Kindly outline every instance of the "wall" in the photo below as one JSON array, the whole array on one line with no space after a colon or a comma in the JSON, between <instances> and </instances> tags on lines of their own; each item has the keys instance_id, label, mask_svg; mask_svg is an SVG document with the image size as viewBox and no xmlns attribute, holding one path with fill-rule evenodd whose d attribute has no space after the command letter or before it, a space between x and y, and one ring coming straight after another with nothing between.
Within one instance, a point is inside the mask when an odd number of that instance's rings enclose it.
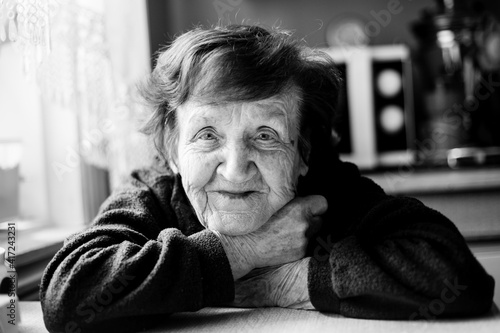
<instances>
[{"instance_id":1,"label":"wall","mask_svg":"<svg viewBox=\"0 0 500 333\"><path fill-rule=\"evenodd\" d=\"M195 0L170 0L167 5L165 17L168 21L160 29L166 29L163 34L166 40L170 39L174 35L200 24L205 25L216 24L221 16L224 21L252 23L259 22L270 26L275 25L294 30L296 37L303 38L311 46L325 46L325 32L327 24L334 18L350 13L355 13L364 17L367 22L376 20L373 14L387 9L389 2L395 2L403 9L396 15L392 15L386 26L381 28L380 33L373 37L373 44L386 44L403 42L412 43L413 38L408 28L409 23L417 19L422 9L433 4L433 0L421 0L417 1L407 0L353 0L347 1L331 0ZM149 5L155 5L153 1L149 1Z\"/></svg>"},{"instance_id":2,"label":"wall","mask_svg":"<svg viewBox=\"0 0 500 333\"><path fill-rule=\"evenodd\" d=\"M384 26L380 25L380 32L372 38L372 44L383 44L404 43L414 46L415 40L410 30L410 24L419 18L423 9L434 6L435 0L351 0L347 1L335 0L171 0L165 1L147 0L149 13L152 53L158 50L158 46L167 44L176 35L191 28L196 25L214 25L222 18L222 22L242 23L261 23L268 26L277 25L295 31L296 38L303 38L310 46L321 47L326 45L325 35L328 24L334 19L347 14L352 14L364 17L366 22L377 22L375 16L392 5L398 5L402 8L398 14L392 15ZM500 2L495 0L484 0L483 3L488 12L493 14L500 18Z\"/></svg>"}]
</instances>

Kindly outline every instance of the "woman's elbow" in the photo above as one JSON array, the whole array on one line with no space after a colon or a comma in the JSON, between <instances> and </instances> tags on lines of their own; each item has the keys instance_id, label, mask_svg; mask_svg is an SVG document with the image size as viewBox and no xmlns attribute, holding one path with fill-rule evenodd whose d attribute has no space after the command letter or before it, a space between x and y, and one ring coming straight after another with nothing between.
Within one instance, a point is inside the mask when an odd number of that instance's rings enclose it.
<instances>
[{"instance_id":1,"label":"woman's elbow","mask_svg":"<svg viewBox=\"0 0 500 333\"><path fill-rule=\"evenodd\" d=\"M468 317L481 315L489 311L492 307L495 281L492 277L485 273L480 277L473 279L467 279L458 277L450 278L444 280L442 289L436 297L428 299L426 302L419 306L418 310L411 314L409 319L413 320L458 317Z\"/></svg>"}]
</instances>

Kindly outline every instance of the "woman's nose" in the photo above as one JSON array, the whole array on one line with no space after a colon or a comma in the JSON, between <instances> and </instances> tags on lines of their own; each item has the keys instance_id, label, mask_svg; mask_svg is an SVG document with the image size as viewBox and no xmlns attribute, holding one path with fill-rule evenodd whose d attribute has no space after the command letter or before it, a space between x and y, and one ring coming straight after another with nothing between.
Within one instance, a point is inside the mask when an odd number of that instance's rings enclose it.
<instances>
[{"instance_id":1,"label":"woman's nose","mask_svg":"<svg viewBox=\"0 0 500 333\"><path fill-rule=\"evenodd\" d=\"M256 166L253 160L250 155L249 151L243 147L235 147L231 148L228 148L224 155L223 160L219 166L217 171L221 175L228 181L235 183L241 183L250 180L255 174L257 170Z\"/></svg>"}]
</instances>

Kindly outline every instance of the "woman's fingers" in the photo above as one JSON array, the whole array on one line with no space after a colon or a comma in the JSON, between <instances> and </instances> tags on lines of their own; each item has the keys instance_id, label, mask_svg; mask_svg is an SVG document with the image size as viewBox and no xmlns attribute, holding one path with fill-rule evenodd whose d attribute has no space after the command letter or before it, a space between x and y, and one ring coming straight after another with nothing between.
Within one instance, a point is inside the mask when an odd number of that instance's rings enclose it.
<instances>
[{"instance_id":1,"label":"woman's fingers","mask_svg":"<svg viewBox=\"0 0 500 333\"><path fill-rule=\"evenodd\" d=\"M328 203L325 197L318 195L311 195L305 197L297 198L293 201L297 200L302 207L307 218L312 218L312 217L324 214L328 208Z\"/></svg>"},{"instance_id":2,"label":"woman's fingers","mask_svg":"<svg viewBox=\"0 0 500 333\"><path fill-rule=\"evenodd\" d=\"M299 199L303 199L305 214L305 218L308 223L308 227L305 234L306 238L308 239L320 230L322 223L322 219L320 215L324 214L328 208L328 203L326 199L322 196L318 195L312 195Z\"/></svg>"},{"instance_id":3,"label":"woman's fingers","mask_svg":"<svg viewBox=\"0 0 500 333\"><path fill-rule=\"evenodd\" d=\"M253 234L251 234L259 245L256 251L256 259L257 267L272 265L282 264L300 259L304 257L308 241L308 237L318 231L321 225L321 220L320 215L327 211L328 204L325 198L319 195L295 198L286 205L269 220L260 230Z\"/></svg>"},{"instance_id":4,"label":"woman's fingers","mask_svg":"<svg viewBox=\"0 0 500 333\"><path fill-rule=\"evenodd\" d=\"M309 221L309 225L306 231L305 235L307 239L309 239L318 232L321 228L323 221L322 217L318 216L313 216Z\"/></svg>"}]
</instances>

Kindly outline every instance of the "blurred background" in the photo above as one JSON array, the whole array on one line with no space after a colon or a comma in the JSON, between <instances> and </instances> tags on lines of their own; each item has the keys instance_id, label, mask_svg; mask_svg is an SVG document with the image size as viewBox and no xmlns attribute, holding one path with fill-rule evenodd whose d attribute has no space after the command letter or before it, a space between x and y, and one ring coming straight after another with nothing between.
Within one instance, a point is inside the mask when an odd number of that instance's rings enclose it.
<instances>
[{"instance_id":1,"label":"blurred background","mask_svg":"<svg viewBox=\"0 0 500 333\"><path fill-rule=\"evenodd\" d=\"M355 163L390 194L414 196L442 212L455 222L477 256L492 274L500 278L500 77L500 2L492 0L192 0L0 0L0 239L4 245L8 222L15 221L19 237L18 269L21 297L36 300L38 281L43 268L68 234L87 226L96 214L101 203L133 168L149 165L154 157L137 128L145 110L135 88L154 67L156 53L181 33L199 25L242 23L289 29L309 46L322 49L336 61L345 81L334 130L339 139L342 158Z\"/></svg>"}]
</instances>

